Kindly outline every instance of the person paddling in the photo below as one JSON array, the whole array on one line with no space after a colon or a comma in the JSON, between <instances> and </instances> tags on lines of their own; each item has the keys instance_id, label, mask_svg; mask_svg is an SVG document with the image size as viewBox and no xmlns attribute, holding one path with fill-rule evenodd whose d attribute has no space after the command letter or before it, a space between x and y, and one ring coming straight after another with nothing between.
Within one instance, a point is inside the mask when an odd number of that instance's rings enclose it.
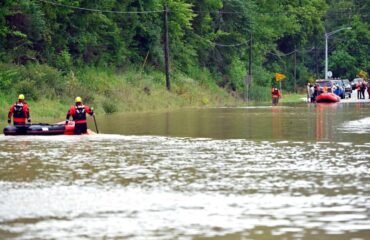
<instances>
[{"instance_id":1,"label":"person paddling","mask_svg":"<svg viewBox=\"0 0 370 240\"><path fill-rule=\"evenodd\" d=\"M28 105L24 100L25 100L25 96L22 94L20 94L18 98L18 101L12 105L9 111L8 116L8 124L11 124L11 119L13 116L13 124L16 125L25 125L27 119L28 124L31 124L30 113L30 111Z\"/></svg>"},{"instance_id":2,"label":"person paddling","mask_svg":"<svg viewBox=\"0 0 370 240\"><path fill-rule=\"evenodd\" d=\"M83 105L81 97L76 97L75 100L75 105L70 107L69 111L67 113L66 120L65 124L67 125L71 116L75 122L74 134L78 135L87 133L87 128L86 113L91 114L89 115L94 116L93 108L89 108L87 105Z\"/></svg>"}]
</instances>

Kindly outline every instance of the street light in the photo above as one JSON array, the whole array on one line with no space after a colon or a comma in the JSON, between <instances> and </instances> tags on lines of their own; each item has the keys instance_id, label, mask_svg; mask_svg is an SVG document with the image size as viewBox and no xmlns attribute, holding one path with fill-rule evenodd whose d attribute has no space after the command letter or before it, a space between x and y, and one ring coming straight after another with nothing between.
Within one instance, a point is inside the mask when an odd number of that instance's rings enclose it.
<instances>
[{"instance_id":1,"label":"street light","mask_svg":"<svg viewBox=\"0 0 370 240\"><path fill-rule=\"evenodd\" d=\"M349 27L344 27L339 29L338 29L328 33L325 33L325 80L329 79L328 78L328 41L329 37L342 30L349 30L353 28Z\"/></svg>"}]
</instances>

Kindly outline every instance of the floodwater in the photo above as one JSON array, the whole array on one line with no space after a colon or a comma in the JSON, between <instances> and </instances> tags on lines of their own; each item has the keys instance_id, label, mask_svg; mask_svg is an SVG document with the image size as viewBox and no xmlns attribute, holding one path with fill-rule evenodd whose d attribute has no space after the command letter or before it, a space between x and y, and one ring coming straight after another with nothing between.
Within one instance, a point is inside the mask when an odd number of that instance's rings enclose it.
<instances>
[{"instance_id":1,"label":"floodwater","mask_svg":"<svg viewBox=\"0 0 370 240\"><path fill-rule=\"evenodd\" d=\"M318 239L353 240L370 239L370 107L369 103L338 104L330 105L320 104L304 104L231 108L192 109L159 113L143 113L103 116L97 118L98 128L103 134L87 136L28 136L18 137L0 136L0 239L222 239L226 240L247 239ZM90 121L90 128L94 130L94 124Z\"/></svg>"}]
</instances>

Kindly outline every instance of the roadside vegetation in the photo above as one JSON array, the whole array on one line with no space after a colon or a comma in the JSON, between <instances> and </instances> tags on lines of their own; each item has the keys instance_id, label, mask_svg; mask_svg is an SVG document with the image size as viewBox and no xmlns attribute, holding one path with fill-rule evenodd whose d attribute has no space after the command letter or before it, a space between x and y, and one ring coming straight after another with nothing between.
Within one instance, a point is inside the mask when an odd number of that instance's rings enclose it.
<instances>
[{"instance_id":1,"label":"roadside vegetation","mask_svg":"<svg viewBox=\"0 0 370 240\"><path fill-rule=\"evenodd\" d=\"M73 104L75 96L81 96L84 102L94 107L96 112L108 114L119 112L166 110L184 107L229 106L241 105L244 101L239 97L231 94L215 84L208 73L199 73L199 78L195 80L180 73L173 74L172 91L166 91L163 73L155 70L145 71L132 67L122 72L110 69L88 67L63 74L55 68L45 65L29 65L21 66L1 64L0 69L1 86L0 105L0 119L5 120L9 106L15 102L19 93L23 93L31 108L33 118L64 118L69 106Z\"/></svg>"},{"instance_id":2,"label":"roadside vegetation","mask_svg":"<svg viewBox=\"0 0 370 240\"><path fill-rule=\"evenodd\" d=\"M0 118L4 120L8 106L14 102L19 93L24 93L35 115L57 117L63 114L76 96L81 96L85 102L95 107L98 112L111 113L119 111L142 111L188 107L251 104L258 102L267 102L271 100L271 88L275 83L275 73L285 74L282 103L299 99L286 94L304 92L304 85L324 75L325 42L324 38L325 32L331 32L344 27L351 30L340 31L330 38L329 67L335 77L352 79L360 72L370 73L369 56L370 48L369 1L327 1L323 0L297 1L269 0L265 1L223 0L202 1L186 0L119 1L115 0L25 0L21 1L3 0L0 5ZM164 41L165 31L164 18L168 14L169 66L171 70L171 89L167 92L165 80ZM253 77L251 83L247 77L251 72Z\"/></svg>"}]
</instances>

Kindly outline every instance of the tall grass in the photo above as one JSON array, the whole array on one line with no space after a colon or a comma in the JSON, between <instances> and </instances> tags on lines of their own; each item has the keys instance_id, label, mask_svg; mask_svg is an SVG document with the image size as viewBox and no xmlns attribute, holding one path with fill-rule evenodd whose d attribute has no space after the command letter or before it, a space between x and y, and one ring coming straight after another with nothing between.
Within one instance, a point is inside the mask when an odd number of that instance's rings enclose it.
<instances>
[{"instance_id":1,"label":"tall grass","mask_svg":"<svg viewBox=\"0 0 370 240\"><path fill-rule=\"evenodd\" d=\"M253 84L250 89L249 92L250 99L251 99L258 102L262 102L271 101L271 88L266 87Z\"/></svg>"},{"instance_id":2,"label":"tall grass","mask_svg":"<svg viewBox=\"0 0 370 240\"><path fill-rule=\"evenodd\" d=\"M207 72L200 70L189 77L180 73L172 73L171 91L167 91L165 84L165 77L162 72L152 69L145 71L130 66L122 72L112 69L88 67L67 72L61 72L47 65L40 65L20 66L0 64L0 118L5 119L11 103L16 101L18 94L24 93L31 109L31 114L34 121L47 117L64 119L66 112L76 96L80 96L87 105L95 107L96 114L133 111L148 111L181 108L181 107L218 106L242 104L240 99L235 98L212 82L211 75ZM2 70L10 70L5 74Z\"/></svg>"}]
</instances>

